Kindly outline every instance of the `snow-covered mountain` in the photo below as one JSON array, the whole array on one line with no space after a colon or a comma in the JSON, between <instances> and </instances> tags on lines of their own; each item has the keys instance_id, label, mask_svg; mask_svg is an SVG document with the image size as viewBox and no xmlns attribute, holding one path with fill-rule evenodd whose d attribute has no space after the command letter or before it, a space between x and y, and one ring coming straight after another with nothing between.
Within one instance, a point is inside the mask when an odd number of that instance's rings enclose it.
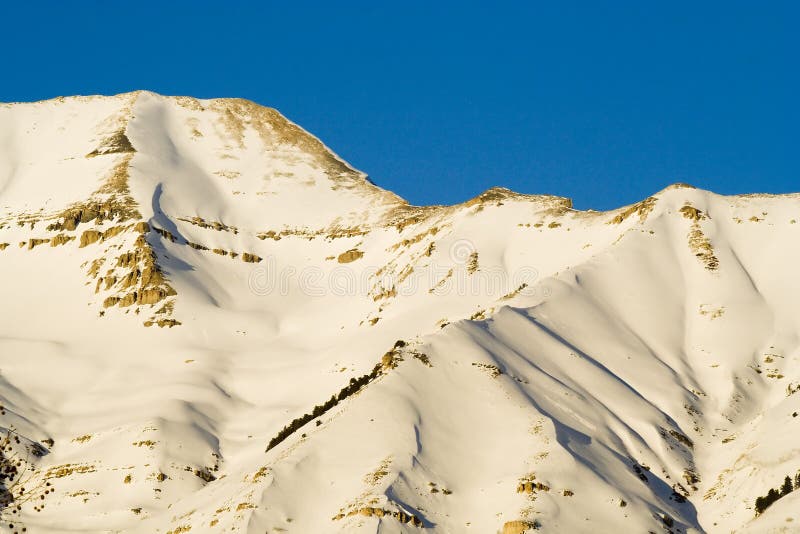
<instances>
[{"instance_id":1,"label":"snow-covered mountain","mask_svg":"<svg viewBox=\"0 0 800 534\"><path fill-rule=\"evenodd\" d=\"M497 187L461 205L417 207L380 188L279 112L242 100L200 100L139 92L111 97L78 97L0 106L0 392L2 530L46 532L458 533L775 532L800 532L800 491L788 492L757 515L755 501L800 472L800 280L800 195L725 197L679 184L613 212L575 211L567 198L521 195Z\"/></svg>"}]
</instances>

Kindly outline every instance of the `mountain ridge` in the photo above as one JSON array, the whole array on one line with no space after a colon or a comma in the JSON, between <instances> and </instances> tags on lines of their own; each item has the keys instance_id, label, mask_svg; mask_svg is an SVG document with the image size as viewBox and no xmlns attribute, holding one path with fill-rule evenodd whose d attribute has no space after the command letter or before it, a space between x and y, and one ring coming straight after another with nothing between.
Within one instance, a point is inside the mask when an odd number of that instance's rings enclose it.
<instances>
[{"instance_id":1,"label":"mountain ridge","mask_svg":"<svg viewBox=\"0 0 800 534\"><path fill-rule=\"evenodd\" d=\"M629 530L647 532L792 532L798 491L784 496L759 515L754 501L800 470L792 439L800 390L800 325L797 320L800 194L722 196L678 183L634 204L605 212L574 210L569 199L494 188L453 206L414 206L374 185L295 124L239 101L185 100L144 92L51 104L0 105L0 402L0 428L19 439L12 452L25 457L26 493L12 480L5 483L2 523L33 532L215 532L225 529L259 532L572 532Z\"/></svg>"},{"instance_id":2,"label":"mountain ridge","mask_svg":"<svg viewBox=\"0 0 800 534\"><path fill-rule=\"evenodd\" d=\"M280 119L297 128L310 137L314 136L289 120L274 108L267 107L250 100L232 97L201 99L189 96L171 96L163 95L147 90L137 90L113 95L88 95L60 96L33 102L0 102L0 107L43 106L59 103L70 103L74 101L84 103L107 100L118 101L127 101L131 105L142 95L168 100L189 108L195 108L205 105L224 104L228 103L249 108L260 108L278 115ZM529 194L516 192L501 186L493 186L472 198L453 204L412 205L401 198L402 202L416 208L437 207L454 207L475 201L496 191L501 191L522 197L565 199L567 197L545 194ZM755 196L764 197L797 195L798 193L741 193L726 196L747 198ZM314 138L322 147L340 162L367 178L367 175L351 167L331 149L322 143L318 139ZM654 196L677 187L685 187L696 188L695 186L683 183L673 183L652 194ZM628 205L602 211L609 212L626 208ZM393 195L398 195L387 190L383 189ZM590 209L586 211L598 211Z\"/></svg>"}]
</instances>

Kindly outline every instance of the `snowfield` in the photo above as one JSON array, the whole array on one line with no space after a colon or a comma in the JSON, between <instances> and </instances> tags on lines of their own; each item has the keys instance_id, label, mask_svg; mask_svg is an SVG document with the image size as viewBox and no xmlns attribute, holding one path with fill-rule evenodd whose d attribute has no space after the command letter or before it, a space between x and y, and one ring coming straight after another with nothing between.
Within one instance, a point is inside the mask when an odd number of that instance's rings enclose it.
<instances>
[{"instance_id":1,"label":"snowfield","mask_svg":"<svg viewBox=\"0 0 800 534\"><path fill-rule=\"evenodd\" d=\"M2 532L266 533L571 533L800 532L800 491L790 491L757 514L755 500L800 474L800 278L800 195L725 197L678 183L636 204L609 212L575 211L567 198L523 195L496 187L461 205L417 207L374 185L312 136L274 111L240 99L200 100L139 92L109 97L70 97L35 103L0 105L0 435Z\"/></svg>"}]
</instances>

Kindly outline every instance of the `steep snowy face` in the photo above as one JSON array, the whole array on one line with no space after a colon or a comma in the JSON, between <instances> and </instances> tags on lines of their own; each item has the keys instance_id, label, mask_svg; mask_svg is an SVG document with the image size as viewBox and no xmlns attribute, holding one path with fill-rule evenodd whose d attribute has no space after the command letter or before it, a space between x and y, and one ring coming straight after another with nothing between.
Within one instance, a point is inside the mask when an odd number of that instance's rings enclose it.
<instances>
[{"instance_id":1,"label":"steep snowy face","mask_svg":"<svg viewBox=\"0 0 800 534\"><path fill-rule=\"evenodd\" d=\"M112 97L74 97L30 104L7 104L0 106L0 135L3 160L0 173L5 212L48 215L102 193L109 194L127 186L141 214L148 219L157 208L154 192L161 186L167 208L205 213L209 218L232 217L231 223L256 224L264 220L279 221L291 229L317 229L337 224L348 225L374 221L375 216L404 202L394 195L371 185L364 175L349 166L315 138L272 109L239 99L201 100L186 97L168 98L144 91ZM100 176L108 180L117 168L126 177L111 184L99 182Z\"/></svg>"},{"instance_id":2,"label":"steep snowy face","mask_svg":"<svg viewBox=\"0 0 800 534\"><path fill-rule=\"evenodd\" d=\"M160 303L160 318L152 317L149 321L173 326L174 289L163 275L166 255L156 253L162 239L249 263L262 261L254 252L229 246L223 237L206 238L208 230L237 235L241 229L248 247L254 240L279 239L285 235L337 237L362 234L389 213L408 209L401 199L372 185L363 174L348 166L315 138L274 111L243 100L201 101L189 98L166 98L143 91L114 97L70 98L32 104L6 105L0 110L2 134L2 226L30 227L24 247L32 249L43 244L54 247L74 241L81 248L97 244L86 257L85 274L103 297L104 307Z\"/></svg>"},{"instance_id":3,"label":"steep snowy face","mask_svg":"<svg viewBox=\"0 0 800 534\"><path fill-rule=\"evenodd\" d=\"M798 495L792 482L800 467L796 444L800 391L800 284L793 272L800 259L800 198L791 195L724 197L678 184L631 206L605 213L575 211L567 198L520 195L498 187L457 206L415 207L377 187L306 132L274 111L243 100L201 100L139 92L113 97L75 97L31 104L0 104L0 429L7 438L0 451L0 528L28 532L469 532L728 532L795 531Z\"/></svg>"}]
</instances>

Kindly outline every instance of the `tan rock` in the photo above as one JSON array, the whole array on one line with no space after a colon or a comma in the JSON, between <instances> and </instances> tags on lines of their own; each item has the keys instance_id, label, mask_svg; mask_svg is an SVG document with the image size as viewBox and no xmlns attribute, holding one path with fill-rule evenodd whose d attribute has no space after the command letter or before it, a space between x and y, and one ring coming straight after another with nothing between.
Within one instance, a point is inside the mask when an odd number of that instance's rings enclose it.
<instances>
[{"instance_id":1,"label":"tan rock","mask_svg":"<svg viewBox=\"0 0 800 534\"><path fill-rule=\"evenodd\" d=\"M276 241L280 240L281 239L281 235L280 235L273 230L270 230L270 231L259 233L255 236L262 240L268 239L272 239Z\"/></svg>"},{"instance_id":2,"label":"tan rock","mask_svg":"<svg viewBox=\"0 0 800 534\"><path fill-rule=\"evenodd\" d=\"M515 520L504 523L502 530L502 534L523 534L530 529L534 529L534 524L527 521L521 520Z\"/></svg>"},{"instance_id":3,"label":"tan rock","mask_svg":"<svg viewBox=\"0 0 800 534\"><path fill-rule=\"evenodd\" d=\"M147 266L141 273L141 281L143 288L151 285L157 285L163 281L163 279L158 271L152 266Z\"/></svg>"},{"instance_id":4,"label":"tan rock","mask_svg":"<svg viewBox=\"0 0 800 534\"><path fill-rule=\"evenodd\" d=\"M59 234L52 238L51 237L50 243L51 247L54 247L65 244L75 239L75 237L64 234Z\"/></svg>"},{"instance_id":5,"label":"tan rock","mask_svg":"<svg viewBox=\"0 0 800 534\"><path fill-rule=\"evenodd\" d=\"M102 234L95 230L85 230L81 236L79 248L82 248L98 241L102 238Z\"/></svg>"},{"instance_id":6,"label":"tan rock","mask_svg":"<svg viewBox=\"0 0 800 534\"><path fill-rule=\"evenodd\" d=\"M153 228L158 234L172 242L176 242L176 237L170 232L164 229L157 228Z\"/></svg>"},{"instance_id":7,"label":"tan rock","mask_svg":"<svg viewBox=\"0 0 800 534\"><path fill-rule=\"evenodd\" d=\"M115 236L121 233L125 230L125 226L115 226L110 228L103 232L102 239L105 240Z\"/></svg>"},{"instance_id":8,"label":"tan rock","mask_svg":"<svg viewBox=\"0 0 800 534\"><path fill-rule=\"evenodd\" d=\"M706 215L700 210L688 204L686 204L679 210L683 215L686 218L694 221L698 221L706 219Z\"/></svg>"},{"instance_id":9,"label":"tan rock","mask_svg":"<svg viewBox=\"0 0 800 534\"><path fill-rule=\"evenodd\" d=\"M477 251L473 251L470 255L468 259L467 266L467 270L469 274L473 274L478 270L479 266L479 257Z\"/></svg>"},{"instance_id":10,"label":"tan rock","mask_svg":"<svg viewBox=\"0 0 800 534\"><path fill-rule=\"evenodd\" d=\"M133 266L137 264L139 260L139 256L138 252L127 252L120 255L117 259L117 266L127 268Z\"/></svg>"},{"instance_id":11,"label":"tan rock","mask_svg":"<svg viewBox=\"0 0 800 534\"><path fill-rule=\"evenodd\" d=\"M30 250L37 246L41 244L47 243L51 240L48 238L43 239L31 238L28 242L27 247L28 245L28 250Z\"/></svg>"},{"instance_id":12,"label":"tan rock","mask_svg":"<svg viewBox=\"0 0 800 534\"><path fill-rule=\"evenodd\" d=\"M357 260L363 257L364 253L357 249L351 249L347 251L340 254L337 259L338 262L343 264L352 262Z\"/></svg>"},{"instance_id":13,"label":"tan rock","mask_svg":"<svg viewBox=\"0 0 800 534\"><path fill-rule=\"evenodd\" d=\"M121 307L127 307L132 305L137 302L137 292L132 292L119 299L118 305Z\"/></svg>"},{"instance_id":14,"label":"tan rock","mask_svg":"<svg viewBox=\"0 0 800 534\"><path fill-rule=\"evenodd\" d=\"M134 269L134 270L130 272L122 279L121 284L121 289L125 289L136 286L138 281L139 273L138 269Z\"/></svg>"},{"instance_id":15,"label":"tan rock","mask_svg":"<svg viewBox=\"0 0 800 534\"><path fill-rule=\"evenodd\" d=\"M608 222L608 224L620 224L633 214L638 215L640 222L644 222L657 203L657 199L654 197L649 197L624 209Z\"/></svg>"},{"instance_id":16,"label":"tan rock","mask_svg":"<svg viewBox=\"0 0 800 534\"><path fill-rule=\"evenodd\" d=\"M167 297L170 293L166 290L161 288L157 288L155 289L144 289L139 293L139 297L136 302L140 304L154 304Z\"/></svg>"}]
</instances>

